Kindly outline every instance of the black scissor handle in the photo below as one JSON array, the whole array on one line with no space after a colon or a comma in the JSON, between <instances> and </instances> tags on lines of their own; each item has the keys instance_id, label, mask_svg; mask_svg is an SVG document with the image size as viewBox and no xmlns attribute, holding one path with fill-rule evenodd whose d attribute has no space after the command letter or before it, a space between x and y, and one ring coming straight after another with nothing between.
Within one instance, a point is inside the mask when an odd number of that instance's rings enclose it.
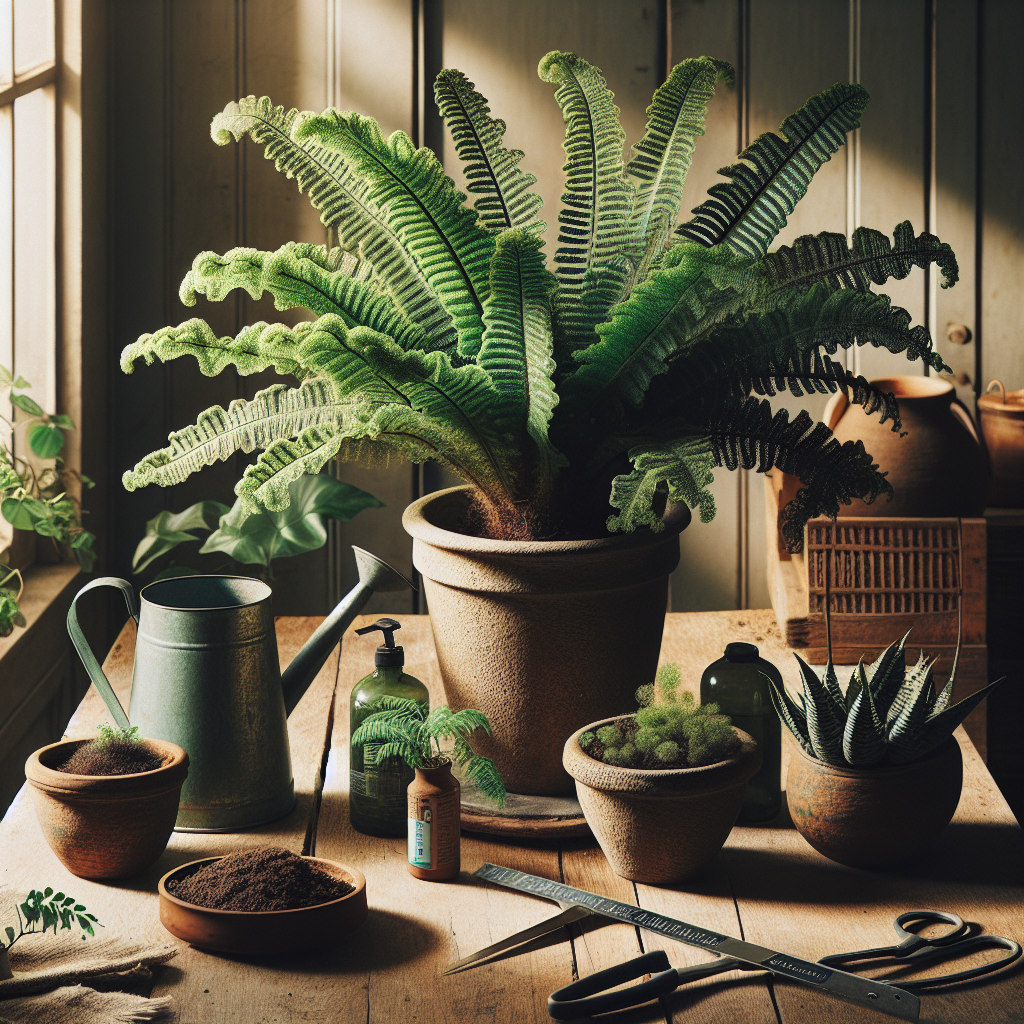
<instances>
[{"instance_id":1,"label":"black scissor handle","mask_svg":"<svg viewBox=\"0 0 1024 1024\"><path fill-rule=\"evenodd\" d=\"M556 1020L570 1020L641 1004L674 990L678 984L677 972L671 968L665 950L657 950L578 980L553 992L548 1001L548 1014ZM628 981L641 977L648 973L653 974L649 981L621 991L610 992L606 990Z\"/></svg>"},{"instance_id":2,"label":"black scissor handle","mask_svg":"<svg viewBox=\"0 0 1024 1024\"><path fill-rule=\"evenodd\" d=\"M958 915L930 910L912 910L899 915L894 922L894 929L902 941L898 944L826 956L817 961L825 966L840 969L849 964L864 960L891 958L904 959L924 947L939 947L951 945L962 940L968 934L969 928ZM905 926L915 922L922 924L946 924L952 927L950 931L935 938L929 938L908 930Z\"/></svg>"},{"instance_id":3,"label":"black scissor handle","mask_svg":"<svg viewBox=\"0 0 1024 1024\"><path fill-rule=\"evenodd\" d=\"M982 976L999 972L1016 961L1022 955L1022 946L1014 940L999 936L983 934L965 938L944 948L924 949L906 959L913 964L925 962L945 956L960 957L983 949L1003 949L1007 951L1007 955L993 961L957 972L935 977L927 977L909 981L895 980L888 984L910 991L915 991L962 986Z\"/></svg>"}]
</instances>

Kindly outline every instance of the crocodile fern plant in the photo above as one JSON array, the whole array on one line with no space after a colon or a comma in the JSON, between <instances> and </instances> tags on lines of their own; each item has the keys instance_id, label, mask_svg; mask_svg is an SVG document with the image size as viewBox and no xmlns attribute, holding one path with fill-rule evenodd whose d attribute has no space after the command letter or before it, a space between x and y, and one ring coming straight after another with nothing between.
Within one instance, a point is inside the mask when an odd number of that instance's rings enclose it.
<instances>
[{"instance_id":1,"label":"crocodile fern plant","mask_svg":"<svg viewBox=\"0 0 1024 1024\"><path fill-rule=\"evenodd\" d=\"M122 368L193 354L207 376L233 365L244 375L272 367L300 384L267 388L250 401L210 409L123 476L126 488L173 484L237 450L261 452L235 489L250 507L284 508L290 481L332 459L435 459L473 485L475 531L505 540L583 537L646 526L659 531L666 500L686 502L708 521L716 512L709 486L715 466L786 470L805 485L781 517L787 541L797 548L807 517L834 513L854 496L870 501L892 489L859 442L838 443L824 424L771 409L767 396L837 391L900 428L896 402L832 358L840 348L871 344L942 369L926 329L872 287L935 262L949 287L958 277L950 246L904 222L889 237L860 227L851 239L827 231L768 252L814 175L858 125L869 96L859 84L839 84L809 99L779 130L754 140L685 224L675 228L694 145L717 81L733 71L711 57L680 62L653 98L645 134L623 166L624 135L612 95L598 69L574 54L552 51L539 64L539 77L552 84L566 124L565 190L555 253L546 258L540 199L481 93L457 70L442 71L434 89L476 202L470 208L434 155L398 131L385 140L376 122L357 113L289 111L252 96L228 105L211 123L218 145L249 136L308 195L339 246L288 243L273 253L247 248L199 254L180 288L182 301L221 300L236 288L273 295L277 309L304 307L316 318L294 327L256 323L234 337L219 337L199 318L143 336L122 354Z\"/></svg>"}]
</instances>

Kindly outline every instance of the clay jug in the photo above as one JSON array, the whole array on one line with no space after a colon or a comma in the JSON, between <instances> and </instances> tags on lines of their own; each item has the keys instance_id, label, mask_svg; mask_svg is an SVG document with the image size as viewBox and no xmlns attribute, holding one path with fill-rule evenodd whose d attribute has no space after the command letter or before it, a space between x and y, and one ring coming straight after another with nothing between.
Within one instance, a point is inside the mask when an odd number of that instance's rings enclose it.
<instances>
[{"instance_id":1,"label":"clay jug","mask_svg":"<svg viewBox=\"0 0 1024 1024\"><path fill-rule=\"evenodd\" d=\"M882 497L869 505L858 499L840 507L840 516L925 517L971 517L983 515L989 467L968 410L956 399L952 384L933 377L898 376L870 382L895 395L902 419L902 431L893 433L891 422L880 423L877 414L868 417L859 406L851 406L841 392L832 397L822 417L840 442L860 439L894 489L895 494L891 502Z\"/></svg>"},{"instance_id":2,"label":"clay jug","mask_svg":"<svg viewBox=\"0 0 1024 1024\"><path fill-rule=\"evenodd\" d=\"M981 427L991 460L992 476L987 500L993 507L1024 508L1024 389L1007 392L1000 380L993 380L985 393L977 399ZM998 390L998 395L991 393L995 386Z\"/></svg>"}]
</instances>

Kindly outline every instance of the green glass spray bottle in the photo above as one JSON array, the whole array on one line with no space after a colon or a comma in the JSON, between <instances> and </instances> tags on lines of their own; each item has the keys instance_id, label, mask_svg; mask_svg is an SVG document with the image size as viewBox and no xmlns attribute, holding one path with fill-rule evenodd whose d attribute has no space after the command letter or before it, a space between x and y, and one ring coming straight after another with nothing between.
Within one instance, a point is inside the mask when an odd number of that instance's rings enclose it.
<instances>
[{"instance_id":1,"label":"green glass spray bottle","mask_svg":"<svg viewBox=\"0 0 1024 1024\"><path fill-rule=\"evenodd\" d=\"M765 674L783 688L782 678L775 666L759 656L758 648L753 644L737 642L726 645L724 657L708 666L701 677L700 696L701 704L716 703L723 714L729 715L734 726L747 732L761 747L763 758L762 767L748 783L738 823L755 823L772 819L781 809L781 727L770 694Z\"/></svg>"},{"instance_id":2,"label":"green glass spray bottle","mask_svg":"<svg viewBox=\"0 0 1024 1024\"><path fill-rule=\"evenodd\" d=\"M349 807L351 825L361 833L384 837L405 837L407 830L407 789L416 774L400 757L390 756L382 759L378 757L379 744L367 744L350 750L350 774ZM352 689L350 700L350 737L373 709L370 704L385 695L415 700L429 706L429 692L421 681L403 671L404 648L395 645L393 633L402 626L395 619L381 618L371 625L355 631L362 635L379 629L384 635L384 645L378 647L375 654L374 671L359 681Z\"/></svg>"}]
</instances>

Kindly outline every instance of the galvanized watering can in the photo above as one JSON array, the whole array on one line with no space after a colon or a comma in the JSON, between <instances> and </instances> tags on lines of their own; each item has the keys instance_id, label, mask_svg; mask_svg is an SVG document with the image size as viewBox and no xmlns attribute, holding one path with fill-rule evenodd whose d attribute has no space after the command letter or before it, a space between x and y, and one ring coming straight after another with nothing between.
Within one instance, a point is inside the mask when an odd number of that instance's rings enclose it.
<instances>
[{"instance_id":1,"label":"galvanized watering can","mask_svg":"<svg viewBox=\"0 0 1024 1024\"><path fill-rule=\"evenodd\" d=\"M291 811L295 798L286 721L345 630L375 591L394 591L413 586L401 574L367 551L354 547L360 581L317 629L281 676L269 586L253 578L217 575L176 577L153 582L140 591L138 608L129 582L108 576L88 583L76 596L68 612L68 630L89 675L119 727L137 726L141 736L175 742L189 753L190 771L182 790L176 830L194 832L230 832L271 821ZM125 713L78 625L76 603L85 593L103 585L119 588L138 627L129 715Z\"/></svg>"}]
</instances>

